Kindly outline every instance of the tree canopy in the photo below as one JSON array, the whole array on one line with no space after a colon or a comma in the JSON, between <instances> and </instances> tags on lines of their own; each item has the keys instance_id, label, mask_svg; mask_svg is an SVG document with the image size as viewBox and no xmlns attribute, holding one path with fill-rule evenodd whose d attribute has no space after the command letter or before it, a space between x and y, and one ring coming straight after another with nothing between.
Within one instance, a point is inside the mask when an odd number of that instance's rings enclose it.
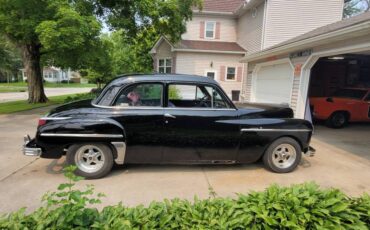
<instances>
[{"instance_id":1,"label":"tree canopy","mask_svg":"<svg viewBox=\"0 0 370 230\"><path fill-rule=\"evenodd\" d=\"M366 12L370 10L370 0L345 0L344 2L344 6L343 17L345 18L353 16L363 12Z\"/></svg>"},{"instance_id":2,"label":"tree canopy","mask_svg":"<svg viewBox=\"0 0 370 230\"><path fill-rule=\"evenodd\" d=\"M62 67L70 67L75 69L86 65L86 60L93 48L99 45L99 41L98 37L100 32L101 26L94 14L95 9L92 2L83 0L0 0L0 34L2 34L22 50L22 59L26 70L29 89L29 102L45 102L47 99L43 91L42 76L42 63L45 63Z\"/></svg>"}]
</instances>

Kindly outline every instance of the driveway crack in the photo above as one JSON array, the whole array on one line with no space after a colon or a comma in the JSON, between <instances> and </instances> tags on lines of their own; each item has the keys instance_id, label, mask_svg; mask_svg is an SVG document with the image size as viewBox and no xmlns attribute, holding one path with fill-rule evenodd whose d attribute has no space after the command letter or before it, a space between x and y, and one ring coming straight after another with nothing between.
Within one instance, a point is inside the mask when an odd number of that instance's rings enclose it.
<instances>
[{"instance_id":1,"label":"driveway crack","mask_svg":"<svg viewBox=\"0 0 370 230\"><path fill-rule=\"evenodd\" d=\"M15 174L23 169L28 166L32 164L40 158L37 158L27 164L25 165L20 168L19 168L8 175L0 179L0 183L1 182L5 180L11 176Z\"/></svg>"},{"instance_id":2,"label":"driveway crack","mask_svg":"<svg viewBox=\"0 0 370 230\"><path fill-rule=\"evenodd\" d=\"M207 183L208 187L209 196L213 198L217 197L217 193L216 192L211 184L207 174L206 171L202 165L201 169L202 167L202 171Z\"/></svg>"}]
</instances>

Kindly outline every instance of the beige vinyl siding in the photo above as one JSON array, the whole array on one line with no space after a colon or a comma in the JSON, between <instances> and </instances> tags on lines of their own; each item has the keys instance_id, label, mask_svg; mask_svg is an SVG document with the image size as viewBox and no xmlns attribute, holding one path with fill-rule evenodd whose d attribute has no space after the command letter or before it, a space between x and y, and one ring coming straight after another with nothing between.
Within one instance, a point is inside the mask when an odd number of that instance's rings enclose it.
<instances>
[{"instance_id":1,"label":"beige vinyl siding","mask_svg":"<svg viewBox=\"0 0 370 230\"><path fill-rule=\"evenodd\" d=\"M257 52L261 50L261 46L263 26L264 12L264 8L265 4L263 3L257 7L257 14L253 18L252 13L253 9L249 10L240 17L238 21L237 30L238 30L237 39L238 44L247 50L248 54Z\"/></svg>"},{"instance_id":2,"label":"beige vinyl siding","mask_svg":"<svg viewBox=\"0 0 370 230\"><path fill-rule=\"evenodd\" d=\"M243 55L220 54L200 53L196 53L178 52L177 55L177 68L176 72L182 74L192 74L204 76L206 71L216 71L216 81L220 83L221 87L222 87L231 99L231 90L241 90L242 86L242 82L234 81L220 81L221 78L220 74L221 66L230 67L242 67L243 77L244 75L244 64L238 62ZM211 63L214 65L211 67Z\"/></svg>"},{"instance_id":3,"label":"beige vinyl siding","mask_svg":"<svg viewBox=\"0 0 370 230\"><path fill-rule=\"evenodd\" d=\"M192 20L187 22L187 31L182 35L182 39L187 40L204 40L217 41L232 42L236 42L236 19L232 18L223 17L207 16L193 16ZM207 22L205 21L218 22L220 23L220 39L211 39L201 38L200 35L200 30L201 22Z\"/></svg>"},{"instance_id":4,"label":"beige vinyl siding","mask_svg":"<svg viewBox=\"0 0 370 230\"><path fill-rule=\"evenodd\" d=\"M264 49L305 33L322 26L333 23L342 19L343 4L343 0L269 0L267 3L267 7L263 47Z\"/></svg>"}]
</instances>

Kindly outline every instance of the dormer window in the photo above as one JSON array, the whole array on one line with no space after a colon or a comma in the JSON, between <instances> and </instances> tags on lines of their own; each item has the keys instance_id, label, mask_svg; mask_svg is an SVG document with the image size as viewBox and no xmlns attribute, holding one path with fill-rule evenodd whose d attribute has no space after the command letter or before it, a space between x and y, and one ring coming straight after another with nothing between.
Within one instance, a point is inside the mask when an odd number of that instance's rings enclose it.
<instances>
[{"instance_id":1,"label":"dormer window","mask_svg":"<svg viewBox=\"0 0 370 230\"><path fill-rule=\"evenodd\" d=\"M212 39L216 38L215 37L216 23L214 22L206 22L205 25L205 38Z\"/></svg>"}]
</instances>

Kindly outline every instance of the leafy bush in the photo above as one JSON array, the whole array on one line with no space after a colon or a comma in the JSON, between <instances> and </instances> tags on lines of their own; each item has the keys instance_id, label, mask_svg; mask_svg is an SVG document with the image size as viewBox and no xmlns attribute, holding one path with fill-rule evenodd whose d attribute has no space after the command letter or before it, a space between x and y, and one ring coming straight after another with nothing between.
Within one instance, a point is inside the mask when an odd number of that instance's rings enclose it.
<instances>
[{"instance_id":1,"label":"leafy bush","mask_svg":"<svg viewBox=\"0 0 370 230\"><path fill-rule=\"evenodd\" d=\"M75 166L70 166L65 169L65 174L70 182L59 185L58 192L47 193L44 197L46 204L29 215L25 214L25 208L0 218L0 229L70 229L74 228L83 229L368 229L370 225L370 197L366 194L359 198L351 198L336 189L321 190L317 185L310 183L288 187L282 187L274 185L262 192L253 192L247 195L239 194L236 199L228 198L212 198L201 200L195 198L193 202L177 199L160 202L153 202L147 208L141 205L133 208L126 207L121 204L105 207L101 212L89 206L100 202L99 198L103 194L93 195L93 186L89 186L83 191L74 189L75 183L83 178L74 175Z\"/></svg>"},{"instance_id":2,"label":"leafy bush","mask_svg":"<svg viewBox=\"0 0 370 230\"><path fill-rule=\"evenodd\" d=\"M64 103L66 103L82 100L88 99L92 99L96 97L96 94L94 93L80 93L82 94L77 94L73 96L68 96L64 101Z\"/></svg>"}]
</instances>

